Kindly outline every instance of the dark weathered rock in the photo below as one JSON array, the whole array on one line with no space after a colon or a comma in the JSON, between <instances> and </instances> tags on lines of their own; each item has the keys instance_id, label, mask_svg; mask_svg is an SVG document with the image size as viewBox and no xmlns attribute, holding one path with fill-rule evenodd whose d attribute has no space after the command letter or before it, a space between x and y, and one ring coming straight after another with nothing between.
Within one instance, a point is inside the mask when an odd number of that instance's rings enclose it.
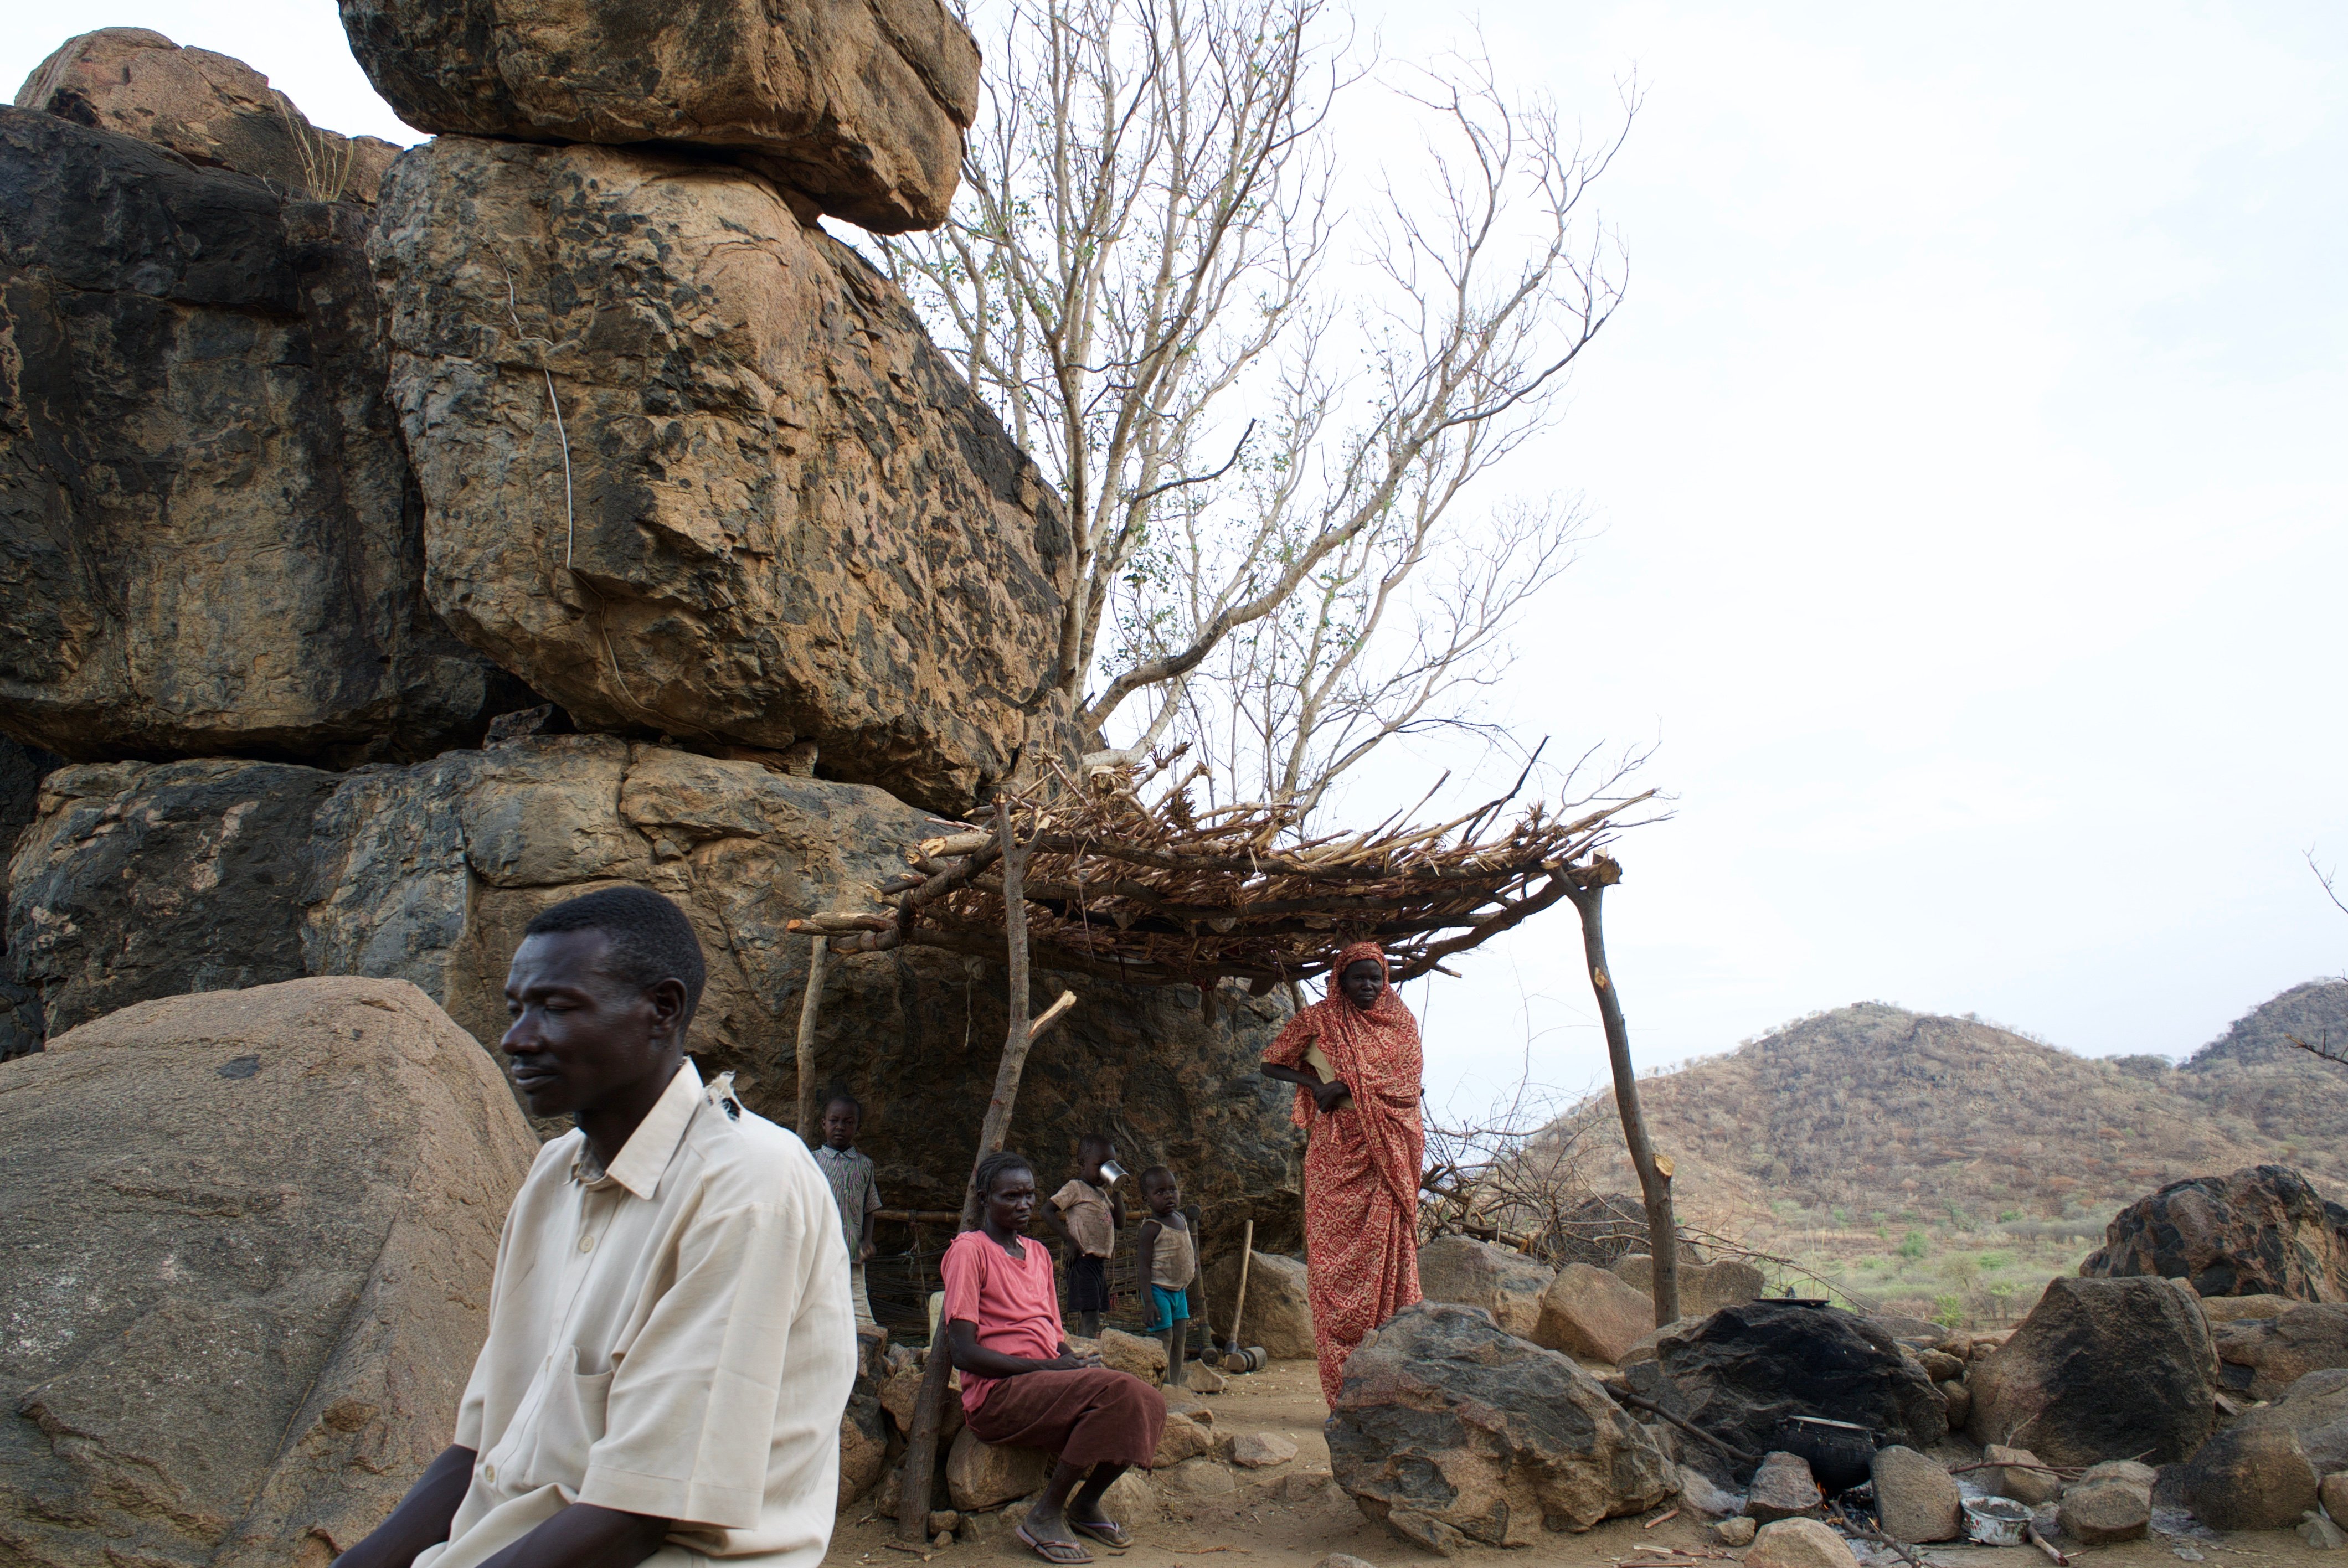
<instances>
[{"instance_id":1,"label":"dark weathered rock","mask_svg":"<svg viewBox=\"0 0 2348 1568\"><path fill-rule=\"evenodd\" d=\"M874 1487L887 1470L888 1442L888 1419L875 1393L865 1391L862 1378L844 1409L840 1430L840 1459L837 1507L843 1511Z\"/></svg>"},{"instance_id":2,"label":"dark weathered rock","mask_svg":"<svg viewBox=\"0 0 2348 1568\"><path fill-rule=\"evenodd\" d=\"M375 86L407 122L430 132L543 142L703 144L763 172L829 212L883 233L934 227L946 218L977 102L980 54L968 32L941 0L692 0L663 9L654 26L633 0L569 0L525 5L505 0L341 0L350 46Z\"/></svg>"},{"instance_id":3,"label":"dark weathered rock","mask_svg":"<svg viewBox=\"0 0 2348 1568\"><path fill-rule=\"evenodd\" d=\"M48 753L25 747L0 736L0 877L5 877L6 863L18 835L36 817L39 781L62 761ZM7 926L0 920L0 1061L39 1050L46 1031L36 992L16 982L13 965L8 961Z\"/></svg>"},{"instance_id":4,"label":"dark weathered rock","mask_svg":"<svg viewBox=\"0 0 2348 1568\"><path fill-rule=\"evenodd\" d=\"M2307 1373L2348 1367L2348 1305L2329 1302L2297 1305L2271 1319L2237 1320L2213 1326L2219 1386L2254 1399L2273 1399Z\"/></svg>"},{"instance_id":5,"label":"dark weathered rock","mask_svg":"<svg viewBox=\"0 0 2348 1568\"><path fill-rule=\"evenodd\" d=\"M2184 1504L2205 1524L2219 1530L2273 1530L2297 1525L2302 1513L2318 1503L2318 1478L2295 1433L2285 1428L2235 1426L2212 1437L2183 1468L2180 1492Z\"/></svg>"},{"instance_id":6,"label":"dark weathered rock","mask_svg":"<svg viewBox=\"0 0 2348 1568\"><path fill-rule=\"evenodd\" d=\"M1418 1249L1417 1258L1422 1295L1426 1299L1480 1307L1490 1312L1500 1327L1516 1337L1531 1338L1540 1319L1542 1296L1554 1273L1519 1252L1464 1235L1437 1236Z\"/></svg>"},{"instance_id":7,"label":"dark weathered rock","mask_svg":"<svg viewBox=\"0 0 2348 1568\"><path fill-rule=\"evenodd\" d=\"M146 1002L51 1040L46 1052L0 1066L0 1189L5 1195L6 1269L0 1271L0 1559L67 1568L179 1564L243 1568L326 1561L373 1529L443 1445L480 1340L499 1225L537 1145L479 1049L410 985L335 978Z\"/></svg>"},{"instance_id":8,"label":"dark weathered rock","mask_svg":"<svg viewBox=\"0 0 2348 1568\"><path fill-rule=\"evenodd\" d=\"M2303 1452L2321 1475L2348 1471L2348 1368L2311 1371L2293 1383L2276 1400L2246 1412L2239 1424L2245 1428L2273 1427L2290 1430L2298 1437Z\"/></svg>"},{"instance_id":9,"label":"dark weathered rock","mask_svg":"<svg viewBox=\"0 0 2348 1568\"><path fill-rule=\"evenodd\" d=\"M1871 1470L1879 1521L1884 1532L1899 1542L1921 1543L1957 1539L1962 1532L1962 1499L1958 1482L1941 1464L1900 1444L1878 1450Z\"/></svg>"},{"instance_id":10,"label":"dark weathered rock","mask_svg":"<svg viewBox=\"0 0 2348 1568\"><path fill-rule=\"evenodd\" d=\"M1049 693L1072 542L1056 497L928 338L901 295L848 248L794 220L772 188L755 175L669 155L585 146L550 148L445 138L403 155L389 179L372 252L394 310L392 384L427 505L427 590L457 632L561 704L586 728L778 750L814 741L821 776L878 784L932 810L963 813L1025 747L1066 750L1065 701ZM560 431L549 405L548 370L562 404Z\"/></svg>"},{"instance_id":11,"label":"dark weathered rock","mask_svg":"<svg viewBox=\"0 0 2348 1568\"><path fill-rule=\"evenodd\" d=\"M1971 1437L1982 1443L2024 1441L2042 1459L2055 1465L2079 1465L2148 1453L2157 1464L2180 1461L2199 1448L2213 1423L2216 1363L2208 1327L2189 1289L2180 1283L2157 1279L2057 1279L2051 1281L2029 1315L2002 1348L1971 1364Z\"/></svg>"},{"instance_id":12,"label":"dark weathered rock","mask_svg":"<svg viewBox=\"0 0 2348 1568\"><path fill-rule=\"evenodd\" d=\"M1673 1410L1736 1447L1759 1454L1777 1445L1778 1428L1788 1417L1807 1416L1853 1423L1884 1438L1924 1450L1947 1435L1944 1404L1920 1366L1875 1324L1848 1312L1756 1301L1725 1307L1656 1341L1656 1352ZM1690 1452L1691 1462L1705 1460L1704 1452Z\"/></svg>"},{"instance_id":13,"label":"dark weathered rock","mask_svg":"<svg viewBox=\"0 0 2348 1568\"><path fill-rule=\"evenodd\" d=\"M36 997L45 1031L52 1036L135 1002L188 992L241 989L304 976L298 887L314 815L339 782L332 773L283 764L193 761L155 764L127 763L67 766L47 775L41 796L42 815L21 835L9 867L6 948L12 979Z\"/></svg>"},{"instance_id":14,"label":"dark weathered rock","mask_svg":"<svg viewBox=\"0 0 2348 1568\"><path fill-rule=\"evenodd\" d=\"M146 143L25 109L0 108L0 731L77 761L228 754L333 764L422 755L479 737L492 710L522 692L441 627L423 598L422 509L387 395L384 315L364 259L365 208L289 199L262 179L190 164Z\"/></svg>"},{"instance_id":15,"label":"dark weathered rock","mask_svg":"<svg viewBox=\"0 0 2348 1568\"><path fill-rule=\"evenodd\" d=\"M1231 1316L1236 1304L1243 1315L1235 1335L1241 1346L1260 1346L1277 1359L1311 1358L1317 1354L1311 1311L1306 1265L1296 1259L1261 1251L1254 1253L1247 1270L1245 1300L1239 1301L1241 1255L1235 1249L1210 1265L1206 1274L1207 1297L1211 1325L1219 1344L1235 1337ZM1262 1238L1264 1228L1259 1224L1257 1234Z\"/></svg>"},{"instance_id":16,"label":"dark weathered rock","mask_svg":"<svg viewBox=\"0 0 2348 1568\"><path fill-rule=\"evenodd\" d=\"M2276 1295L2309 1301L2348 1302L2348 1208L2323 1200L2298 1171L2270 1164L2176 1182L2121 1211L2107 1225L2106 1245L2084 1260L2078 1272L2085 1276L2155 1276L2184 1279L2203 1297Z\"/></svg>"},{"instance_id":17,"label":"dark weathered rock","mask_svg":"<svg viewBox=\"0 0 2348 1568\"><path fill-rule=\"evenodd\" d=\"M34 827L12 878L11 961L30 964L44 992L77 1018L139 997L303 974L354 973L413 980L489 1046L504 1031L503 979L524 925L543 907L600 885L633 882L674 897L693 920L709 958L709 980L691 1036L705 1071L731 1071L751 1108L788 1122L798 1090L791 1048L810 949L786 924L813 911L870 906L875 886L904 868L904 850L937 830L932 819L875 789L789 776L761 766L596 736L567 734L339 776L270 764L112 764L69 769L51 780L55 808ZM1202 1210L1202 1240L1216 1257L1251 1215L1269 1245L1293 1245L1300 1227L1299 1143L1282 1087L1261 1081L1256 1059L1285 1015L1276 999L1226 993L1210 1024L1194 994L1038 973L1037 1012L1066 984L1080 1005L1030 1056L1010 1137L1049 1172L1070 1159L1083 1130L1110 1128L1130 1164L1170 1163ZM1002 966L911 948L831 964L819 1016L817 1072L865 1101L863 1141L892 1207L958 1208L978 1129L967 1110L990 1091L1005 1018Z\"/></svg>"},{"instance_id":18,"label":"dark weathered rock","mask_svg":"<svg viewBox=\"0 0 2348 1568\"><path fill-rule=\"evenodd\" d=\"M1399 1312L1348 1358L1342 1392L1327 1427L1333 1473L1368 1517L1385 1522L1398 1536L1448 1553L1468 1542L1522 1546L1539 1542L1541 1529L1582 1531L1607 1518L1652 1507L1677 1491L1676 1468L1643 1429L1616 1407L1595 1380L1563 1356L1507 1335L1477 1309L1422 1301Z\"/></svg>"},{"instance_id":19,"label":"dark weathered rock","mask_svg":"<svg viewBox=\"0 0 2348 1568\"><path fill-rule=\"evenodd\" d=\"M261 177L283 192L306 200L375 202L381 178L400 149L378 138L345 136L313 126L286 96L271 88L266 77L238 59L200 48L183 48L160 33L136 27L109 27L72 37L34 69L15 97L15 106L154 143L195 163Z\"/></svg>"}]
</instances>

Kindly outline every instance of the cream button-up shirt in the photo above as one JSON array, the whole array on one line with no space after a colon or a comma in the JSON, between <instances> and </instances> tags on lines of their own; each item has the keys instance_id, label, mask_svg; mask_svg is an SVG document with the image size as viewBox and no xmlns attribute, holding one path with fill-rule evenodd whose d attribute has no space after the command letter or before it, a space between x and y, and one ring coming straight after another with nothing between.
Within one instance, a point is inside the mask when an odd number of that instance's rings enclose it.
<instances>
[{"instance_id":1,"label":"cream button-up shirt","mask_svg":"<svg viewBox=\"0 0 2348 1568\"><path fill-rule=\"evenodd\" d=\"M667 1543L650 1562L671 1568L715 1557L781 1568L815 1568L827 1548L837 1502L839 1424L855 1373L857 1351L846 1255L831 1192L801 1139L739 1106L726 1077L706 1088L688 1060L606 1171L576 1130L545 1145L513 1203L500 1241L490 1302L490 1327L459 1409L454 1441L478 1454L470 1486L452 1522L450 1541L418 1554L413 1568L473 1568L574 1501L675 1521Z\"/></svg>"}]
</instances>

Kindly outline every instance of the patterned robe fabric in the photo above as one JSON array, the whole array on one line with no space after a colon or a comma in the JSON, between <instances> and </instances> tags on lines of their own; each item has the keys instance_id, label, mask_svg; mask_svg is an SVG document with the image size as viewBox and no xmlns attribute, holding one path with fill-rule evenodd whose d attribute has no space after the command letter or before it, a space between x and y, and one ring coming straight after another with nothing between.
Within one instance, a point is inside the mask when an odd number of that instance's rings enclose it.
<instances>
[{"instance_id":1,"label":"patterned robe fabric","mask_svg":"<svg viewBox=\"0 0 2348 1568\"><path fill-rule=\"evenodd\" d=\"M1303 1167L1308 1282L1323 1393L1334 1408L1340 1391L1345 1360L1369 1333L1421 1296L1416 1256L1416 1223L1425 1140L1420 1111L1423 1059L1418 1027L1389 982L1370 1009L1358 1009L1342 994L1340 981L1348 965L1372 958L1387 973L1385 956L1375 942L1360 942L1344 948L1330 974L1327 996L1297 1014L1263 1054L1265 1063L1299 1069L1315 1041L1352 1093L1353 1106L1323 1115L1309 1089L1298 1087L1292 1116L1310 1134Z\"/></svg>"}]
</instances>

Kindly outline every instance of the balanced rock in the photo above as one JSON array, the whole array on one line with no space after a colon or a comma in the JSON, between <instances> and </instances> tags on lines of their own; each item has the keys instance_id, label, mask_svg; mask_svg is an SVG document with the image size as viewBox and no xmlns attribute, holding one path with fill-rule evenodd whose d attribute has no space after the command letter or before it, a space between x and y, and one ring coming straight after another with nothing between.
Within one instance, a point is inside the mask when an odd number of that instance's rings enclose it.
<instances>
[{"instance_id":1,"label":"balanced rock","mask_svg":"<svg viewBox=\"0 0 2348 1568\"><path fill-rule=\"evenodd\" d=\"M189 763L68 770L48 781L55 809L28 830L42 864L19 863L6 939L11 958L57 934L59 986L101 967L76 954L106 953L117 977L135 959L139 995L249 982L221 965L297 962L285 974L353 973L412 980L485 1043L506 1029L503 979L524 925L542 908L597 886L631 882L673 897L695 927L709 964L693 1040L704 1072L730 1071L750 1108L788 1121L796 1108L795 1072L772 1043L796 1027L807 981L808 944L788 922L819 910L867 906L935 823L883 792L609 736L538 736L410 765L324 777L305 769ZM1080 1006L1032 1055L1014 1129L1089 1122L1114 1108L1151 1148L1189 1174L1210 1253L1252 1214L1260 1239L1288 1245L1301 1225L1298 1139L1282 1087L1259 1081L1258 1057L1288 1015L1281 999L1226 994L1210 1025L1189 991L1039 974L1037 1010L1065 984ZM994 1062L964 1040L1001 1037L1005 1000L999 969L913 948L880 959L829 967L814 1044L818 1073L874 1106L861 1134L892 1202L921 1210L959 1205L978 1127L954 1109L991 1091ZM192 902L234 886L237 899L185 921L124 891L143 888ZM170 793L213 765L232 775L186 797ZM63 934L39 910L68 910L80 930ZM218 887L207 887L208 842L221 844ZM186 821L164 837L152 814Z\"/></svg>"},{"instance_id":2,"label":"balanced rock","mask_svg":"<svg viewBox=\"0 0 2348 1568\"><path fill-rule=\"evenodd\" d=\"M1980 1443L2004 1443L2027 1429L2031 1450L2051 1464L2070 1466L2148 1452L2159 1463L2180 1461L2201 1445L2213 1421L2216 1361L2207 1325L2188 1288L2164 1278L2054 1278L2027 1317L2002 1348L1971 1366L1970 1435Z\"/></svg>"},{"instance_id":3,"label":"balanced rock","mask_svg":"<svg viewBox=\"0 0 2348 1568\"><path fill-rule=\"evenodd\" d=\"M1807 1517L1783 1520L1762 1526L1743 1561L1747 1568L1857 1568L1857 1559L1839 1535L1819 1521Z\"/></svg>"},{"instance_id":4,"label":"balanced rock","mask_svg":"<svg viewBox=\"0 0 2348 1568\"><path fill-rule=\"evenodd\" d=\"M1220 1259L1207 1270L1207 1297L1210 1310L1222 1315L1214 1320L1217 1343L1236 1339L1241 1346L1261 1346L1274 1359L1310 1358L1317 1355L1305 1266L1294 1258L1260 1251L1253 1253L1248 1267L1245 1296L1236 1336L1232 1335L1230 1315L1238 1294L1241 1257L1236 1251Z\"/></svg>"},{"instance_id":5,"label":"balanced rock","mask_svg":"<svg viewBox=\"0 0 2348 1568\"><path fill-rule=\"evenodd\" d=\"M1984 1463L2003 1466L2001 1470L1984 1473L1982 1480L1998 1494L2034 1507L2054 1500L2063 1489L2059 1478L2044 1468L2030 1450L1989 1443L1983 1450L1982 1458Z\"/></svg>"},{"instance_id":6,"label":"balanced rock","mask_svg":"<svg viewBox=\"0 0 2348 1568\"><path fill-rule=\"evenodd\" d=\"M994 1508L1041 1491L1054 1465L1054 1456L1045 1450L987 1444L966 1426L949 1447L944 1471L949 1497L955 1510L969 1511Z\"/></svg>"},{"instance_id":7,"label":"balanced rock","mask_svg":"<svg viewBox=\"0 0 2348 1568\"><path fill-rule=\"evenodd\" d=\"M159 145L195 164L261 177L280 190L308 200L375 202L382 176L400 149L377 137L346 137L313 126L285 95L270 87L267 77L241 60L203 49L180 46L163 34L137 27L109 27L72 37L34 69L15 96L15 106Z\"/></svg>"},{"instance_id":8,"label":"balanced rock","mask_svg":"<svg viewBox=\"0 0 2348 1568\"><path fill-rule=\"evenodd\" d=\"M1470 1541L1494 1546L1532 1544L1542 1529L1582 1531L1607 1518L1652 1507L1677 1491L1676 1468L1643 1428L1620 1410L1594 1379L1564 1356L1507 1335L1477 1309L1424 1301L1401 1310L1348 1360L1342 1391L1327 1427L1333 1474L1367 1515L1421 1545L1447 1553Z\"/></svg>"},{"instance_id":9,"label":"balanced rock","mask_svg":"<svg viewBox=\"0 0 2348 1568\"><path fill-rule=\"evenodd\" d=\"M1962 1532L1962 1498L1958 1482L1941 1464L1903 1445L1891 1445L1877 1450L1870 1468L1882 1531L1896 1541L1913 1544L1956 1539Z\"/></svg>"},{"instance_id":10,"label":"balanced rock","mask_svg":"<svg viewBox=\"0 0 2348 1568\"><path fill-rule=\"evenodd\" d=\"M2299 1173L2282 1165L2267 1164L2173 1183L2121 1211L2107 1225L2106 1245L2081 1263L2079 1273L2088 1276L2155 1276L2184 1279L2203 1297L2275 1295L2308 1301L2348 1302L2348 1207L2325 1202Z\"/></svg>"},{"instance_id":11,"label":"balanced rock","mask_svg":"<svg viewBox=\"0 0 2348 1568\"><path fill-rule=\"evenodd\" d=\"M503 1214L538 1148L487 1054L410 984L336 977L148 1001L50 1040L46 1051L0 1066L0 1181L8 1195L8 1267L0 1273L0 1370L12 1401L0 1427L0 1535L12 1560L53 1564L209 1563L232 1568L326 1560L371 1532L442 1447L486 1327L489 1288Z\"/></svg>"},{"instance_id":12,"label":"balanced rock","mask_svg":"<svg viewBox=\"0 0 2348 1568\"><path fill-rule=\"evenodd\" d=\"M2294 1305L2274 1318L2237 1320L2216 1325L2213 1333L2219 1386L2255 1399L2272 1399L2312 1371L2348 1368L2348 1305L2328 1302Z\"/></svg>"},{"instance_id":13,"label":"balanced rock","mask_svg":"<svg viewBox=\"0 0 2348 1568\"><path fill-rule=\"evenodd\" d=\"M2099 1545L2146 1537L2151 1512L2150 1494L2155 1474L2148 1467L2130 1461L2112 1461L2094 1466L2063 1491L2057 1516L2061 1532L2086 1545Z\"/></svg>"},{"instance_id":14,"label":"balanced rock","mask_svg":"<svg viewBox=\"0 0 2348 1568\"><path fill-rule=\"evenodd\" d=\"M946 219L977 103L980 51L967 31L941 0L694 0L664 12L655 28L629 0L342 0L341 12L352 49L376 89L409 124L434 133L543 142L701 144L761 172L823 210L881 233L935 227Z\"/></svg>"},{"instance_id":15,"label":"balanced rock","mask_svg":"<svg viewBox=\"0 0 2348 1568\"><path fill-rule=\"evenodd\" d=\"M1500 1327L1518 1337L1533 1337L1540 1317L1542 1294L1553 1276L1551 1271L1515 1250L1461 1235L1436 1237L1418 1249L1417 1259L1422 1296L1425 1299L1478 1307L1489 1311Z\"/></svg>"},{"instance_id":16,"label":"balanced rock","mask_svg":"<svg viewBox=\"0 0 2348 1568\"><path fill-rule=\"evenodd\" d=\"M1612 1272L1576 1262L1564 1267L1540 1294L1537 1323L1529 1337L1544 1346L1583 1359L1616 1364L1655 1328L1653 1305L1648 1296Z\"/></svg>"},{"instance_id":17,"label":"balanced rock","mask_svg":"<svg viewBox=\"0 0 2348 1568\"><path fill-rule=\"evenodd\" d=\"M2304 1452L2320 1475L2348 1471L2348 1368L2329 1368L2307 1373L2290 1386L2277 1399L2246 1412L2238 1424L2243 1428L2275 1427L2295 1433Z\"/></svg>"},{"instance_id":18,"label":"balanced rock","mask_svg":"<svg viewBox=\"0 0 2348 1568\"><path fill-rule=\"evenodd\" d=\"M1850 1422L1926 1450L1947 1436L1944 1403L1919 1365L1874 1323L1845 1311L1757 1300L1723 1308L1657 1340L1657 1359L1670 1387L1666 1400L1674 1412L1734 1446L1765 1453L1784 1419L1799 1415Z\"/></svg>"},{"instance_id":19,"label":"balanced rock","mask_svg":"<svg viewBox=\"0 0 2348 1568\"><path fill-rule=\"evenodd\" d=\"M815 743L823 776L878 784L930 810L958 815L1030 745L1052 751L1065 741L1066 702L1052 692L1073 541L1057 497L930 340L897 290L845 246L793 218L771 185L754 175L672 155L588 146L538 147L446 137L403 155L388 180L372 254L393 313L391 384L426 504L427 591L457 632L590 727L770 751Z\"/></svg>"},{"instance_id":20,"label":"balanced rock","mask_svg":"<svg viewBox=\"0 0 2348 1568\"><path fill-rule=\"evenodd\" d=\"M1677 1276L1679 1309L1683 1317L1702 1317L1725 1307L1760 1299L1766 1283L1757 1266L1742 1259L1724 1259L1707 1264L1683 1257L1678 1264ZM1653 1263L1652 1255L1641 1252L1626 1255L1612 1265L1612 1271L1652 1299Z\"/></svg>"},{"instance_id":21,"label":"balanced rock","mask_svg":"<svg viewBox=\"0 0 2348 1568\"><path fill-rule=\"evenodd\" d=\"M1752 1477L1744 1510L1746 1516L1764 1522L1801 1516L1814 1516L1823 1506L1825 1499L1806 1460L1797 1455L1777 1450L1766 1453Z\"/></svg>"},{"instance_id":22,"label":"balanced rock","mask_svg":"<svg viewBox=\"0 0 2348 1568\"><path fill-rule=\"evenodd\" d=\"M2181 1488L2182 1502L2205 1524L2219 1530L2263 1530L2290 1528L2318 1502L2319 1481L2294 1432L2279 1427L2249 1428L2238 1425L2214 1436L2184 1465Z\"/></svg>"},{"instance_id":23,"label":"balanced rock","mask_svg":"<svg viewBox=\"0 0 2348 1568\"><path fill-rule=\"evenodd\" d=\"M77 761L224 754L342 764L426 755L478 739L496 705L520 706L528 693L450 635L427 608L422 587L422 508L387 395L384 313L363 257L368 211L354 204L291 200L263 178L201 167L144 142L23 108L0 108L0 728L17 740Z\"/></svg>"}]
</instances>

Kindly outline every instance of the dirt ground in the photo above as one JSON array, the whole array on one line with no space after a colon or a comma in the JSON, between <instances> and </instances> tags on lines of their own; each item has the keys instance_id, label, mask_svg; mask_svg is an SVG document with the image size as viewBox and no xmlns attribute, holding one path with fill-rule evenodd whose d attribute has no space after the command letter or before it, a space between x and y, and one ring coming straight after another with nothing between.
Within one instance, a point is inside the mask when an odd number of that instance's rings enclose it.
<instances>
[{"instance_id":1,"label":"dirt ground","mask_svg":"<svg viewBox=\"0 0 2348 1568\"><path fill-rule=\"evenodd\" d=\"M1312 1568L1333 1552L1351 1554L1381 1568L1446 1562L1366 1520L1332 1481L1322 1424L1326 1415L1313 1362L1277 1362L1262 1373L1231 1378L1228 1391L1207 1399L1218 1433L1277 1432L1296 1443L1299 1457L1288 1464L1241 1477L1238 1491L1220 1497L1181 1496L1164 1477L1156 1483L1163 1509L1160 1518L1124 1521L1138 1539L1134 1549L1120 1556L1093 1543L1096 1561L1126 1568ZM1581 1535L1557 1533L1519 1553L1478 1548L1474 1558L1586 1568L1637 1568L1641 1559L1715 1557L1726 1568L1743 1555L1716 1546L1707 1526L1685 1515L1650 1524L1656 1513L1612 1521ZM2189 1540L2163 1538L2078 1551L2071 1558L2083 1568L2178 1568L2179 1562L2205 1562L2213 1568L2348 1568L2348 1553L2314 1553L2290 1531L2216 1535L2196 1531ZM839 1521L824 1568L883 1568L934 1559L940 1568L1041 1562L1005 1531L918 1555L894 1545L893 1522L871 1518L861 1504ZM2052 1568L2035 1550L1952 1546L1913 1549L1925 1568ZM1900 1568L1896 1559L1885 1556L1879 1568Z\"/></svg>"}]
</instances>

